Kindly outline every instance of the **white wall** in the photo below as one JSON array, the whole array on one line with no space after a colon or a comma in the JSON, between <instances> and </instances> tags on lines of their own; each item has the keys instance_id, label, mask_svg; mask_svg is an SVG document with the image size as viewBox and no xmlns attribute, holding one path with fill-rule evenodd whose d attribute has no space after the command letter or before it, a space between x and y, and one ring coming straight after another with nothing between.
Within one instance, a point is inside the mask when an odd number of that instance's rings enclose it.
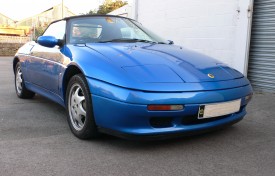
<instances>
[{"instance_id":1,"label":"white wall","mask_svg":"<svg viewBox=\"0 0 275 176\"><path fill-rule=\"evenodd\" d=\"M134 10L131 4L126 4L128 5L124 5L124 6L109 13L107 14L113 15L117 15L130 18L135 18L134 15L134 13L132 13Z\"/></svg>"},{"instance_id":2,"label":"white wall","mask_svg":"<svg viewBox=\"0 0 275 176\"><path fill-rule=\"evenodd\" d=\"M230 65L245 74L246 60L246 51L248 38L249 24L249 19L247 13L247 9L252 0L136 0L135 7L137 13L136 16L137 20L150 29L161 36L167 39L172 40L178 45L181 45L185 47L211 56Z\"/></svg>"}]
</instances>

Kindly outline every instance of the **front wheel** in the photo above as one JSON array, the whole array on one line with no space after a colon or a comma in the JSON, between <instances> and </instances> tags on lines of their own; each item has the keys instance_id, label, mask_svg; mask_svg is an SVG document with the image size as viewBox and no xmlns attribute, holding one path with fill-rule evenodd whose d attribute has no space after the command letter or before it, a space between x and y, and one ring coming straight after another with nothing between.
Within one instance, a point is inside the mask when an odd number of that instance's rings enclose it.
<instances>
[{"instance_id":1,"label":"front wheel","mask_svg":"<svg viewBox=\"0 0 275 176\"><path fill-rule=\"evenodd\" d=\"M21 67L21 65L19 61L16 65L15 74L15 87L16 93L19 98L25 99L29 99L34 97L35 95L35 93L29 90L25 87L25 85L22 72Z\"/></svg>"},{"instance_id":2,"label":"front wheel","mask_svg":"<svg viewBox=\"0 0 275 176\"><path fill-rule=\"evenodd\" d=\"M93 112L91 95L85 78L82 74L79 74L72 77L69 82L66 93L66 101L67 117L70 128L73 134L77 137L81 139L88 139L93 138L98 136L98 133L94 118Z\"/></svg>"}]
</instances>

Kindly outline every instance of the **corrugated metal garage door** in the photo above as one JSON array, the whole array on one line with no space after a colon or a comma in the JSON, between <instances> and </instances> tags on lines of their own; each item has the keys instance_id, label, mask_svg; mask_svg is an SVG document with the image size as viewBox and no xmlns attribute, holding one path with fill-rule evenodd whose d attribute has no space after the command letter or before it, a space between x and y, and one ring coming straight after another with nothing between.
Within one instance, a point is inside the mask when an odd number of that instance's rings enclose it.
<instances>
[{"instance_id":1,"label":"corrugated metal garage door","mask_svg":"<svg viewBox=\"0 0 275 176\"><path fill-rule=\"evenodd\" d=\"M254 10L252 24L251 42L250 47L250 52L248 72L248 77L252 84L254 89L266 92L267 91L275 92L275 0L254 0Z\"/></svg>"}]
</instances>

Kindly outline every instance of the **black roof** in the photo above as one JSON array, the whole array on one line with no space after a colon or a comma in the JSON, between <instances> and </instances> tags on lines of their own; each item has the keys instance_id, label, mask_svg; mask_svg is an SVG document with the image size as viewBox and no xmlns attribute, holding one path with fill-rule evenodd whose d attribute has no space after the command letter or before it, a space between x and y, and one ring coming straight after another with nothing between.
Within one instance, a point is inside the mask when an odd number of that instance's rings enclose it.
<instances>
[{"instance_id":1,"label":"black roof","mask_svg":"<svg viewBox=\"0 0 275 176\"><path fill-rule=\"evenodd\" d=\"M67 17L66 17L61 20L67 20L75 18L88 17L113 17L124 18L128 19L133 20L133 19L126 17L114 15L100 15L94 14L96 15L79 15Z\"/></svg>"},{"instance_id":2,"label":"black roof","mask_svg":"<svg viewBox=\"0 0 275 176\"><path fill-rule=\"evenodd\" d=\"M115 15L99 15L95 14L97 15L78 15L74 16L66 17L65 18L53 21L48 25L51 25L53 23L64 20L67 20L65 21L76 18L89 17L110 17L123 18L131 20L133 20L133 19L126 17Z\"/></svg>"}]
</instances>

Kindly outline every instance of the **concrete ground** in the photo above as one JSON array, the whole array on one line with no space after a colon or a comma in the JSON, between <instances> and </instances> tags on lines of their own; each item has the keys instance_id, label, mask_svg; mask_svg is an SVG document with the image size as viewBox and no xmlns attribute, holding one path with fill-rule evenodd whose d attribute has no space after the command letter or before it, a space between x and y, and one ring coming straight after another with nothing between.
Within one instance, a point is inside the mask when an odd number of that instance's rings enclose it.
<instances>
[{"instance_id":1,"label":"concrete ground","mask_svg":"<svg viewBox=\"0 0 275 176\"><path fill-rule=\"evenodd\" d=\"M133 142L105 135L101 139L84 141L74 137L70 131L66 120L65 111L62 107L38 95L33 100L22 100L17 98L14 89L11 57L0 57L0 176L18 175L22 176L39 175L77 176L86 175L117 175L121 176L136 175L168 175L221 176L225 175L232 176L268 176L275 175L275 118L274 114L275 104L275 94L255 94L254 99L248 107L248 113L245 119L239 123L223 130L192 137L164 141L146 142Z\"/></svg>"}]
</instances>

